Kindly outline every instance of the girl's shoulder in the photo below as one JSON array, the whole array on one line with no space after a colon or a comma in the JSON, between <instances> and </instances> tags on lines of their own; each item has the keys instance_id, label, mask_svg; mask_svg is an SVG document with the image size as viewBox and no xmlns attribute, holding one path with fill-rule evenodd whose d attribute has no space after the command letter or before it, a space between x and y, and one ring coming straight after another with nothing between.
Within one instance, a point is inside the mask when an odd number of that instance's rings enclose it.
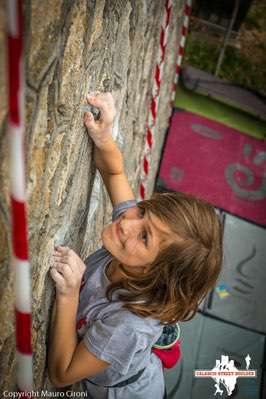
<instances>
[{"instance_id":1,"label":"girl's shoulder","mask_svg":"<svg viewBox=\"0 0 266 399\"><path fill-rule=\"evenodd\" d=\"M105 307L97 316L94 320L91 320L90 326L84 339L90 342L90 346L95 345L96 339L98 343L97 345L101 347L110 343L117 347L124 344L125 341L130 341L132 346L140 349L149 346L151 347L159 338L162 332L163 327L160 321L149 318L143 318L122 307L119 307L119 304L109 303Z\"/></svg>"},{"instance_id":2,"label":"girl's shoulder","mask_svg":"<svg viewBox=\"0 0 266 399\"><path fill-rule=\"evenodd\" d=\"M122 306L120 308L112 307L112 305L109 307L111 308L105 318L105 322L114 327L123 325L126 330L139 334L146 334L154 336L154 334L159 333L163 327L160 321L147 317L145 318L135 314Z\"/></svg>"}]
</instances>

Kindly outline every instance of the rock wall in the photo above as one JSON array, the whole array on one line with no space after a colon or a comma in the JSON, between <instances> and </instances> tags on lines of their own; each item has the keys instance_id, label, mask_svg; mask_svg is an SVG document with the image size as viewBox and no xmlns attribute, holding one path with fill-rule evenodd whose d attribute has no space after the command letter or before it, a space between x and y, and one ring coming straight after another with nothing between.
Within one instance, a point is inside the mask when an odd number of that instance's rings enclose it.
<instances>
[{"instance_id":1,"label":"rock wall","mask_svg":"<svg viewBox=\"0 0 266 399\"><path fill-rule=\"evenodd\" d=\"M48 0L44 2L33 0L24 2L25 20L26 119L26 137L25 144L27 171L28 222L29 226L30 260L32 269L33 317L34 380L36 390L49 386L46 369L47 330L54 293L53 285L47 273L49 268L49 258L55 244L61 243L70 246L84 258L100 245L100 236L103 225L110 220L110 205L108 197L93 163L92 144L83 126L83 113L80 106L89 90L107 90L112 92L116 102L117 112L114 134L124 155L127 174L136 193L139 182L141 160L145 139L145 128L153 81L153 73L158 52L160 26L163 15L163 1L143 0ZM2 2L0 6L0 167L0 383L0 391L15 389L15 347L13 305L13 273L11 260L10 224L8 186L8 162L6 122L5 38L4 33L5 13ZM149 180L149 195L152 191L170 112L169 102L175 69L176 43L182 16L183 1L174 1L170 26L163 79L159 104L157 137L153 151L152 167Z\"/></svg>"}]
</instances>

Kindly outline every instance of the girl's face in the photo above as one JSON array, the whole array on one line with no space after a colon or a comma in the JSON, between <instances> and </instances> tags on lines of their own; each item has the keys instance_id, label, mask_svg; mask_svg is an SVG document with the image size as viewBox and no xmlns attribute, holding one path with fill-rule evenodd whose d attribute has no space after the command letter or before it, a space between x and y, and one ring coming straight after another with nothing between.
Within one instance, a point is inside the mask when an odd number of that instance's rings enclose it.
<instances>
[{"instance_id":1,"label":"girl's face","mask_svg":"<svg viewBox=\"0 0 266 399\"><path fill-rule=\"evenodd\" d=\"M162 247L172 242L171 237L173 234L168 226L164 223L154 214L136 206L131 208L130 208L119 217L116 221L105 227L102 233L102 238L105 248L121 263L128 266L140 267L147 266L154 261Z\"/></svg>"}]
</instances>

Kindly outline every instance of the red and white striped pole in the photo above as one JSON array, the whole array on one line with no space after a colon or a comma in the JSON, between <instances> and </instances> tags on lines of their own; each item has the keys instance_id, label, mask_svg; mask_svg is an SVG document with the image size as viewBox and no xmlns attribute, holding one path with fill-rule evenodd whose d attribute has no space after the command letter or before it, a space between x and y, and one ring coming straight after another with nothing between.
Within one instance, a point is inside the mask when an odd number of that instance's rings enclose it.
<instances>
[{"instance_id":1,"label":"red and white striped pole","mask_svg":"<svg viewBox=\"0 0 266 399\"><path fill-rule=\"evenodd\" d=\"M162 79L165 59L165 53L168 35L168 31L172 7L172 3L170 0L166 0L164 4L164 21L161 27L160 38L160 48L159 55L154 74L154 83L152 93L152 98L148 117L148 121L146 130L144 154L143 158L139 190L139 196L141 200L145 200L146 187L150 165L151 155L152 149L154 145L156 120L158 103L159 99L161 79ZM171 101L171 108L173 105L177 85L180 74L181 65L183 58L186 38L188 31L189 19L190 11L191 13L192 0L186 0L184 10L184 19L182 27L181 38L177 54L176 73L172 88Z\"/></svg>"},{"instance_id":2,"label":"red and white striped pole","mask_svg":"<svg viewBox=\"0 0 266 399\"><path fill-rule=\"evenodd\" d=\"M24 151L24 88L25 90L24 77L23 38L23 4L22 0L9 0L6 2L7 8L7 24L8 76L8 89L9 93L8 104L8 131L10 143L10 185L12 232L12 241L13 259L15 270L15 303L16 325L16 344L17 366L17 385L18 391L26 393L32 391L33 387L31 331L31 276L28 255L27 223L26 210L25 180Z\"/></svg>"},{"instance_id":3,"label":"red and white striped pole","mask_svg":"<svg viewBox=\"0 0 266 399\"><path fill-rule=\"evenodd\" d=\"M181 32L181 37L180 41L177 55L176 72L172 90L172 94L171 98L172 106L174 101L175 97L176 90L180 75L181 70L181 66L183 59L185 49L185 45L188 32L189 21L189 17L191 12L192 4L192 0L186 0L186 2L184 8L184 19Z\"/></svg>"},{"instance_id":4,"label":"red and white striped pole","mask_svg":"<svg viewBox=\"0 0 266 399\"><path fill-rule=\"evenodd\" d=\"M155 133L155 129L158 105L160 92L160 88L163 72L165 61L165 57L169 26L172 9L172 0L165 0L164 7L164 12L163 21L160 32L160 39L158 59L155 67L154 76L154 82L152 90L152 97L148 117L148 119L145 136L145 145L140 179L139 194L141 200L145 200L145 195L148 175L150 166L151 154L154 143Z\"/></svg>"}]
</instances>

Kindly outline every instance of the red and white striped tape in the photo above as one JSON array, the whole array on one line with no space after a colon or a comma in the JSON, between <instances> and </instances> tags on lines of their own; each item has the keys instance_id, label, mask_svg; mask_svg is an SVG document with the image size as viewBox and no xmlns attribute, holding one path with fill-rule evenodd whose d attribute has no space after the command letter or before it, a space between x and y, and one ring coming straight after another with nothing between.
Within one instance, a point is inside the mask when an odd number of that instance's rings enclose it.
<instances>
[{"instance_id":1,"label":"red and white striped tape","mask_svg":"<svg viewBox=\"0 0 266 399\"><path fill-rule=\"evenodd\" d=\"M22 0L10 0L6 2L7 4L7 32L8 54L8 89L9 93L8 104L9 108L8 113L8 126L10 157L10 185L12 232L12 245L15 273L15 302L16 324L16 344L17 366L17 387L20 392L31 392L33 387L32 364L31 323L31 284L30 267L28 257L27 222L26 213L25 178L24 153L24 90L25 86L24 81L23 34L23 4Z\"/></svg>"},{"instance_id":2,"label":"red and white striped tape","mask_svg":"<svg viewBox=\"0 0 266 399\"><path fill-rule=\"evenodd\" d=\"M165 60L165 56L168 34L170 20L172 9L172 0L166 0L164 4L164 18L160 33L160 49L158 57L158 61L156 64L154 75L154 82L152 92L152 96L148 118L145 137L145 145L141 171L140 176L139 196L141 200L145 200L146 189L151 158L152 149L154 145L156 120L160 92L160 88L163 72ZM177 84L180 72L180 68L183 56L186 37L188 29L189 17L191 9L191 0L187 0L185 4L184 15L184 20L182 28L182 34L178 52L175 79L173 84L171 97L172 103L174 99Z\"/></svg>"},{"instance_id":3,"label":"red and white striped tape","mask_svg":"<svg viewBox=\"0 0 266 399\"><path fill-rule=\"evenodd\" d=\"M163 21L160 32L160 43L159 48L158 59L155 67L154 76L154 82L152 90L152 96L146 129L145 136L145 145L143 157L142 166L140 177L139 196L141 200L145 200L145 195L148 175L149 171L151 156L152 149L154 144L155 130L156 121L158 104L160 92L160 88L163 72L165 61L165 57L169 26L172 9L172 0L165 0L164 6L164 10Z\"/></svg>"},{"instance_id":4,"label":"red and white striped tape","mask_svg":"<svg viewBox=\"0 0 266 399\"><path fill-rule=\"evenodd\" d=\"M178 82L179 80L181 70L181 66L184 54L185 48L186 39L188 31L189 22L189 18L191 11L192 4L192 0L186 0L185 6L184 9L184 19L181 32L181 37L180 41L177 55L176 72L172 90L172 94L171 98L172 106L174 101Z\"/></svg>"}]
</instances>

